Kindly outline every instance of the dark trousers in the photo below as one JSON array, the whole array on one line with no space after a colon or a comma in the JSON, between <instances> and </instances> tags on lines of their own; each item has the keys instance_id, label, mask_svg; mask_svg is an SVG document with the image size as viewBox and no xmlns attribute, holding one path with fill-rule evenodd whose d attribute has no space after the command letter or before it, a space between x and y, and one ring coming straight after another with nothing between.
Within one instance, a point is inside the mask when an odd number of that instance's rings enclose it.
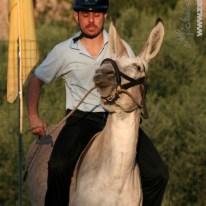
<instances>
[{"instance_id":1,"label":"dark trousers","mask_svg":"<svg viewBox=\"0 0 206 206\"><path fill-rule=\"evenodd\" d=\"M68 206L69 196L69 187L74 168L79 156L86 145L93 135L99 131L101 131L105 124L106 118L105 113L86 113L78 111L66 121L67 123L60 133L60 134L54 146L48 165L48 187L45 200L45 206ZM161 159L157 151L144 132L140 129L140 136L137 151L137 159L140 169L143 194L143 206L160 206L161 204L164 192L168 179L168 171L166 166Z\"/></svg>"}]
</instances>

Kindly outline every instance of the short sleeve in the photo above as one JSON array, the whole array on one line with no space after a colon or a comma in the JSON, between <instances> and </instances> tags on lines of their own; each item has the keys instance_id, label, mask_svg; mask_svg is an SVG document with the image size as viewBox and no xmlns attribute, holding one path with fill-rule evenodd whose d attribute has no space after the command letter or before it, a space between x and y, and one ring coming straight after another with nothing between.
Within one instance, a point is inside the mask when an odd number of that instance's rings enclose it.
<instances>
[{"instance_id":1,"label":"short sleeve","mask_svg":"<svg viewBox=\"0 0 206 206\"><path fill-rule=\"evenodd\" d=\"M58 46L55 46L51 51L39 66L34 70L34 74L42 81L45 83L50 83L50 82L58 77L57 75L61 69L63 65L63 56L62 53L64 52L60 50Z\"/></svg>"}]
</instances>

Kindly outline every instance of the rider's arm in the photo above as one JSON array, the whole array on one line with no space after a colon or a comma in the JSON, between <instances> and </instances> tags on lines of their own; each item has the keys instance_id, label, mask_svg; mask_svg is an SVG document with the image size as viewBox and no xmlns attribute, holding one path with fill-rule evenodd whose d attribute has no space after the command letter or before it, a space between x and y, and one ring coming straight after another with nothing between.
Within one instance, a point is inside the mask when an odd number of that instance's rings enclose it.
<instances>
[{"instance_id":1,"label":"rider's arm","mask_svg":"<svg viewBox=\"0 0 206 206\"><path fill-rule=\"evenodd\" d=\"M43 83L39 78L34 75L36 74L31 74L28 85L28 94L27 105L29 121L31 131L33 134L41 136L45 134L46 126L46 125L43 120L39 117L38 110L39 101L40 97L40 93L41 87Z\"/></svg>"}]
</instances>

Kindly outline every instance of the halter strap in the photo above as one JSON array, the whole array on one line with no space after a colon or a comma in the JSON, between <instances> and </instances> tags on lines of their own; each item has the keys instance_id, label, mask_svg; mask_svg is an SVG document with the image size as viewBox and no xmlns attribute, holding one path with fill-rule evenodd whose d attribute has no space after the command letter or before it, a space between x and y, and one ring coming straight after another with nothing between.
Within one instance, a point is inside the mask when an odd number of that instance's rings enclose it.
<instances>
[{"instance_id":1,"label":"halter strap","mask_svg":"<svg viewBox=\"0 0 206 206\"><path fill-rule=\"evenodd\" d=\"M115 93L111 95L111 94L105 97L100 97L109 104L115 103L115 102L119 97L120 94L123 93L127 94L135 103L136 105L135 107L128 111L124 110L124 108L121 109L126 112L130 112L138 108L141 109L143 109L143 113L142 114L144 118L148 118L147 111L145 103L145 101L144 100L142 105L141 105L137 102L127 90L128 89L134 86L139 85L144 85L143 99L145 99L146 94L146 90L145 77L140 78L138 79L134 79L125 74L120 71L116 61L110 58L107 58L102 61L101 65L107 62L112 64L113 69L114 69L116 81L117 84L116 91ZM126 83L122 85L121 82L121 78L128 80L128 83Z\"/></svg>"},{"instance_id":2,"label":"halter strap","mask_svg":"<svg viewBox=\"0 0 206 206\"><path fill-rule=\"evenodd\" d=\"M115 76L118 87L119 86L123 89L129 89L129 88L140 84L144 84L145 80L145 77L138 79L134 79L125 74L120 71L118 66L116 62L115 60L114 62L114 60L110 58L107 58L102 61L101 65L105 63L106 62L107 62L111 63L113 67L115 72ZM122 77L130 82L127 83L122 85L121 82L121 77Z\"/></svg>"},{"instance_id":3,"label":"halter strap","mask_svg":"<svg viewBox=\"0 0 206 206\"><path fill-rule=\"evenodd\" d=\"M101 64L102 65L106 62L107 62L111 63L115 71L115 75L117 84L118 86L121 85L121 73L116 62L115 60L114 62L114 60L110 58L107 58L103 60Z\"/></svg>"}]
</instances>

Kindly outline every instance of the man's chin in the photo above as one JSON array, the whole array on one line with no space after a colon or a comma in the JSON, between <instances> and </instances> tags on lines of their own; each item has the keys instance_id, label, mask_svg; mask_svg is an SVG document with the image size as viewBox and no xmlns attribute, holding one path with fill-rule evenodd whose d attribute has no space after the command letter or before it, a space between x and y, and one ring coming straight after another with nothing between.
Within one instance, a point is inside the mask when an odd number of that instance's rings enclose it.
<instances>
[{"instance_id":1,"label":"man's chin","mask_svg":"<svg viewBox=\"0 0 206 206\"><path fill-rule=\"evenodd\" d=\"M98 32L86 32L86 33L82 31L82 33L84 37L92 39L95 38L102 33L103 29Z\"/></svg>"},{"instance_id":2,"label":"man's chin","mask_svg":"<svg viewBox=\"0 0 206 206\"><path fill-rule=\"evenodd\" d=\"M83 33L83 35L84 37L92 39L98 36L100 33L93 33L95 34L89 33Z\"/></svg>"}]
</instances>

